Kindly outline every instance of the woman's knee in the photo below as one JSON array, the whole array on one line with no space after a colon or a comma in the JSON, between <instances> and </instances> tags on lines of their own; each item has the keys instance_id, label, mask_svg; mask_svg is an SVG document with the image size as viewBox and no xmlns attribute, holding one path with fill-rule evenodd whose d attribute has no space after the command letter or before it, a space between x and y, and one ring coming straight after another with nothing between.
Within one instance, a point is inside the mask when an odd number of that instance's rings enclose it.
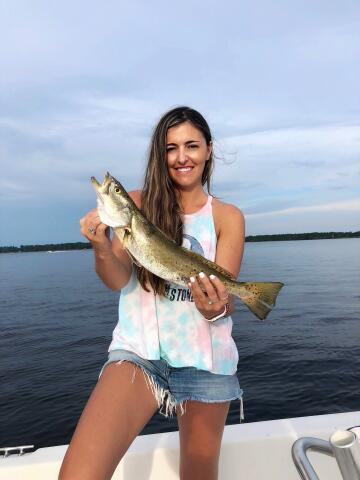
<instances>
[{"instance_id":1,"label":"woman's knee","mask_svg":"<svg viewBox=\"0 0 360 480\"><path fill-rule=\"evenodd\" d=\"M218 472L219 456L216 452L213 456L209 453L204 454L203 452L199 453L194 452L184 455L181 459L179 472L180 480L191 480L196 478L196 480L216 480L218 477Z\"/></svg>"}]
</instances>

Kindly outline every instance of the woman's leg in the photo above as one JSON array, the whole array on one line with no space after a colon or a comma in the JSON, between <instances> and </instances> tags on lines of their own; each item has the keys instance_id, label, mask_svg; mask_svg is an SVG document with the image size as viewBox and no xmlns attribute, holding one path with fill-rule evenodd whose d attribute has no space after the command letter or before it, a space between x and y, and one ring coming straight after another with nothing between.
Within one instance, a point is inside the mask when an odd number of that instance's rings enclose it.
<instances>
[{"instance_id":1,"label":"woman's leg","mask_svg":"<svg viewBox=\"0 0 360 480\"><path fill-rule=\"evenodd\" d=\"M157 401L148 387L143 373L140 368L129 362L125 361L121 364L111 363L106 366L87 403L81 416L63 461L59 475L59 480L106 480L110 479L119 462L135 438L140 432L158 408ZM132 383L134 368L138 369Z\"/></svg>"},{"instance_id":2,"label":"woman's leg","mask_svg":"<svg viewBox=\"0 0 360 480\"><path fill-rule=\"evenodd\" d=\"M222 436L230 404L230 402L214 403L208 403L188 400L186 403L186 412L181 416L179 407L177 409L180 440L180 480L217 480L218 476L218 464L219 460Z\"/></svg>"}]
</instances>

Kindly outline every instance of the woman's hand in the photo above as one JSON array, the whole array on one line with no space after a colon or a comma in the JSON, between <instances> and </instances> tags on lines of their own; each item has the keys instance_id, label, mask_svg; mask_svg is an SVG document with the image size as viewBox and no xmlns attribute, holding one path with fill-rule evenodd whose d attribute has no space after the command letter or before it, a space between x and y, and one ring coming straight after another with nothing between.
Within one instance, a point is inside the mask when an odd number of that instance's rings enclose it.
<instances>
[{"instance_id":1,"label":"woman's hand","mask_svg":"<svg viewBox=\"0 0 360 480\"><path fill-rule=\"evenodd\" d=\"M112 247L110 237L110 227L101 222L100 218L98 214L97 208L94 208L83 217L80 220L80 228L81 234L87 238L92 244L94 249L97 251L106 252L110 252Z\"/></svg>"},{"instance_id":2,"label":"woman's hand","mask_svg":"<svg viewBox=\"0 0 360 480\"><path fill-rule=\"evenodd\" d=\"M224 284L216 276L212 275L208 276L202 272L200 272L197 277L190 277L190 281L188 284L194 299L195 304L200 313L208 320L218 315L224 311L225 306L229 301L229 294Z\"/></svg>"},{"instance_id":3,"label":"woman's hand","mask_svg":"<svg viewBox=\"0 0 360 480\"><path fill-rule=\"evenodd\" d=\"M110 227L101 222L96 208L86 214L80 221L80 232L92 243L95 262L95 271L107 287L115 291L121 290L128 282L132 273L132 268L131 261L128 255L121 246L120 240L115 235L111 241L110 236Z\"/></svg>"}]
</instances>

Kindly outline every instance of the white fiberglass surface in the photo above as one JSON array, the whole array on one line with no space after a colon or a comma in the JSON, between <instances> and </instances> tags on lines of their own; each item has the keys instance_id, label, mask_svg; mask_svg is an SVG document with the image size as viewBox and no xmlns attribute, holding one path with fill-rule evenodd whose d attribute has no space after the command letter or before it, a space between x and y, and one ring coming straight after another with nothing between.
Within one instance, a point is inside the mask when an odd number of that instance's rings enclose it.
<instances>
[{"instance_id":1,"label":"white fiberglass surface","mask_svg":"<svg viewBox=\"0 0 360 480\"><path fill-rule=\"evenodd\" d=\"M338 414L296 418L225 426L220 461L219 480L233 480L235 471L240 477L249 480L278 479L299 480L299 476L293 463L291 455L291 447L295 440L304 436L309 436L329 440L330 436L339 430L345 430L359 424L360 420L360 411ZM114 474L113 479L120 480L131 478L139 480L167 480L178 479L179 452L178 447L178 431L137 437ZM20 479L33 480L56 480L58 471L67 446L60 446L41 449L21 457L13 456L0 460L0 480L16 480ZM334 458L315 452L309 452L309 458L321 480L342 480Z\"/></svg>"}]
</instances>

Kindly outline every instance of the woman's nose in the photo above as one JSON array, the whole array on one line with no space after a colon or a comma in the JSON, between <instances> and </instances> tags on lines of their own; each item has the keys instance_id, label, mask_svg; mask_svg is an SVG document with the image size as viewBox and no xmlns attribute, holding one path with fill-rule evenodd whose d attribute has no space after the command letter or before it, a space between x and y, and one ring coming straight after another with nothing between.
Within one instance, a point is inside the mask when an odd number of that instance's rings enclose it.
<instances>
[{"instance_id":1,"label":"woman's nose","mask_svg":"<svg viewBox=\"0 0 360 480\"><path fill-rule=\"evenodd\" d=\"M178 159L179 163L185 164L187 160L186 151L185 153L185 148L180 148L178 152Z\"/></svg>"}]
</instances>

